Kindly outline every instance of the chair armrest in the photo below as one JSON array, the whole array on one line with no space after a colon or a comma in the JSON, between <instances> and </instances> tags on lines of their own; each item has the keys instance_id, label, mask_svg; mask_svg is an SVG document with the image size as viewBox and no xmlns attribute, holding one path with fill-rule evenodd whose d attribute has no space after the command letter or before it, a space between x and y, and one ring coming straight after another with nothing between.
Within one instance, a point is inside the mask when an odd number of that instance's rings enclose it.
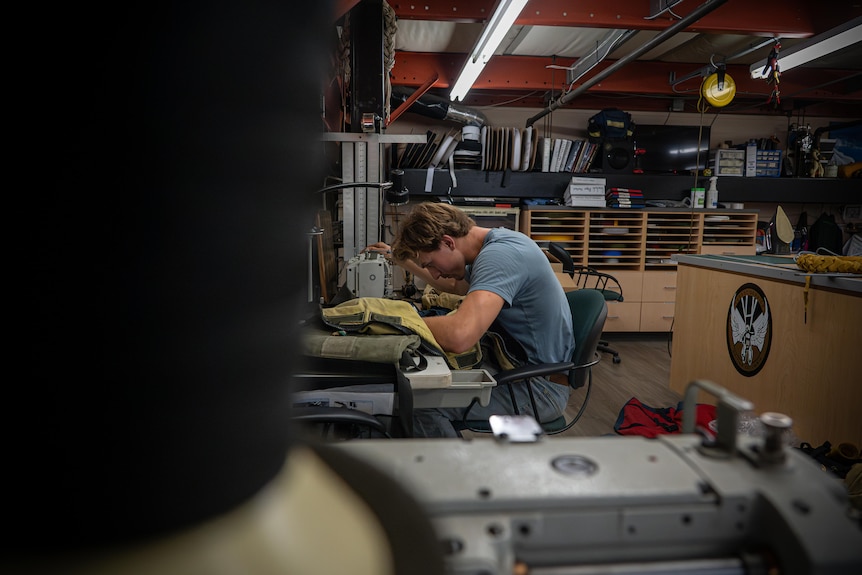
<instances>
[{"instance_id":1,"label":"chair armrest","mask_svg":"<svg viewBox=\"0 0 862 575\"><path fill-rule=\"evenodd\" d=\"M387 433L385 426L382 422L373 416L367 413L349 408L339 407L298 407L293 410L293 419L306 422L317 423L337 423L363 425L371 428L383 434Z\"/></svg>"},{"instance_id":2,"label":"chair armrest","mask_svg":"<svg viewBox=\"0 0 862 575\"><path fill-rule=\"evenodd\" d=\"M577 367L573 362L562 362L560 363L552 363L528 365L495 374L493 376L498 384L505 384L534 377L538 377L555 373L565 372Z\"/></svg>"}]
</instances>

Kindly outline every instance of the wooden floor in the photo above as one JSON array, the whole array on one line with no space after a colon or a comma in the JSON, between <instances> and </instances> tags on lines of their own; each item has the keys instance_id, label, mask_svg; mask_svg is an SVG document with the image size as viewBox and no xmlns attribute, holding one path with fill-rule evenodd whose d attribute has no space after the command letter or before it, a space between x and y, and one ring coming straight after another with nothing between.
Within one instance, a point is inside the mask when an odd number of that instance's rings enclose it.
<instances>
[{"instance_id":1,"label":"wooden floor","mask_svg":"<svg viewBox=\"0 0 862 575\"><path fill-rule=\"evenodd\" d=\"M621 362L614 365L610 354L602 354L602 359L593 369L593 384L587 406L579 421L569 430L559 436L597 436L614 434L613 425L626 402L633 397L650 406L659 407L675 406L682 399L679 394L669 389L670 360L668 335L664 334L606 334L606 339L612 348L619 352ZM572 393L566 415L569 419L576 414L583 402L587 390L583 388Z\"/></svg>"},{"instance_id":2,"label":"wooden floor","mask_svg":"<svg viewBox=\"0 0 862 575\"><path fill-rule=\"evenodd\" d=\"M668 334L606 334L606 338L611 347L620 353L620 364L613 364L610 354L602 354L602 359L593 369L593 382L588 404L579 421L569 430L553 437L565 437L615 435L613 427L621 409L630 398L635 397L645 404L655 407L676 406L682 397L669 389L670 361ZM569 420L576 415L586 395L586 387L572 393L566 415ZM465 433L465 437L490 437L486 435Z\"/></svg>"}]
</instances>

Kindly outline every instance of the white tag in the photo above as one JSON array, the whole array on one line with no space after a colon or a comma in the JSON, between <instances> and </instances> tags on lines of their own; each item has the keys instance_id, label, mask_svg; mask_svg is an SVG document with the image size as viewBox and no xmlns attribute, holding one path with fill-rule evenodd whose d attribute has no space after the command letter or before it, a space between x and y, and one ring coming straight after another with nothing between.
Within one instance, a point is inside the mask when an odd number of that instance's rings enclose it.
<instances>
[{"instance_id":1,"label":"white tag","mask_svg":"<svg viewBox=\"0 0 862 575\"><path fill-rule=\"evenodd\" d=\"M496 439L512 442L536 442L543 433L542 429L538 423L532 416L524 415L493 415L489 417L489 422L494 435Z\"/></svg>"}]
</instances>

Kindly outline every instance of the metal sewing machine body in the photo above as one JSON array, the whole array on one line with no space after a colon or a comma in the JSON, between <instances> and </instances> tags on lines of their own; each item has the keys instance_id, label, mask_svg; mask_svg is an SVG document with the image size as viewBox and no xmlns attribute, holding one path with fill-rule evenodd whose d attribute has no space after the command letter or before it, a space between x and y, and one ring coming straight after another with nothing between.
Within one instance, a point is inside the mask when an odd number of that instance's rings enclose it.
<instances>
[{"instance_id":1,"label":"metal sewing machine body","mask_svg":"<svg viewBox=\"0 0 862 575\"><path fill-rule=\"evenodd\" d=\"M781 438L791 421L781 414L762 414L764 433L758 437L736 433L737 416L753 406L709 382L695 382L700 389L718 394L718 434L713 442L691 432L694 422L683 422L689 432L650 439L636 437L542 438L528 443L499 440L411 440L348 442L339 447L389 473L413 493L429 515L447 552L448 571L459 574L566 573L845 573L862 573L862 529L858 516L853 518L844 486L804 454L783 444ZM692 408L695 395L690 389L685 401Z\"/></svg>"}]
</instances>

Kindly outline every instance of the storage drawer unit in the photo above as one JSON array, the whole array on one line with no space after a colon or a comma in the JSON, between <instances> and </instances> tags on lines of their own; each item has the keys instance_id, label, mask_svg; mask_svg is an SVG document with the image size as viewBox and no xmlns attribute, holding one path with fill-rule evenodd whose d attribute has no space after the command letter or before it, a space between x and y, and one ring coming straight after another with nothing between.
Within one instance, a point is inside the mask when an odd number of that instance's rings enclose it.
<instances>
[{"instance_id":1,"label":"storage drawer unit","mask_svg":"<svg viewBox=\"0 0 862 575\"><path fill-rule=\"evenodd\" d=\"M712 162L713 171L716 176L745 176L746 172L746 151L737 149L718 149L714 151Z\"/></svg>"},{"instance_id":2,"label":"storage drawer unit","mask_svg":"<svg viewBox=\"0 0 862 575\"><path fill-rule=\"evenodd\" d=\"M641 302L611 302L608 302L608 313L603 332L635 332L640 331L640 324Z\"/></svg>"},{"instance_id":3,"label":"storage drawer unit","mask_svg":"<svg viewBox=\"0 0 862 575\"><path fill-rule=\"evenodd\" d=\"M676 295L677 272L673 270L665 270L661 271L644 271L643 279L640 328L640 332L667 332L672 328Z\"/></svg>"},{"instance_id":4,"label":"storage drawer unit","mask_svg":"<svg viewBox=\"0 0 862 575\"><path fill-rule=\"evenodd\" d=\"M676 298L676 284L677 274L675 270L673 271L646 271L643 275L642 301L649 302L674 302Z\"/></svg>"},{"instance_id":5,"label":"storage drawer unit","mask_svg":"<svg viewBox=\"0 0 862 575\"><path fill-rule=\"evenodd\" d=\"M642 302L641 307L641 315L639 331L644 332L667 332L671 330L673 324L675 303Z\"/></svg>"},{"instance_id":6,"label":"storage drawer unit","mask_svg":"<svg viewBox=\"0 0 862 575\"><path fill-rule=\"evenodd\" d=\"M756 169L755 175L759 177L778 177L781 175L782 155L782 150L757 150Z\"/></svg>"}]
</instances>

